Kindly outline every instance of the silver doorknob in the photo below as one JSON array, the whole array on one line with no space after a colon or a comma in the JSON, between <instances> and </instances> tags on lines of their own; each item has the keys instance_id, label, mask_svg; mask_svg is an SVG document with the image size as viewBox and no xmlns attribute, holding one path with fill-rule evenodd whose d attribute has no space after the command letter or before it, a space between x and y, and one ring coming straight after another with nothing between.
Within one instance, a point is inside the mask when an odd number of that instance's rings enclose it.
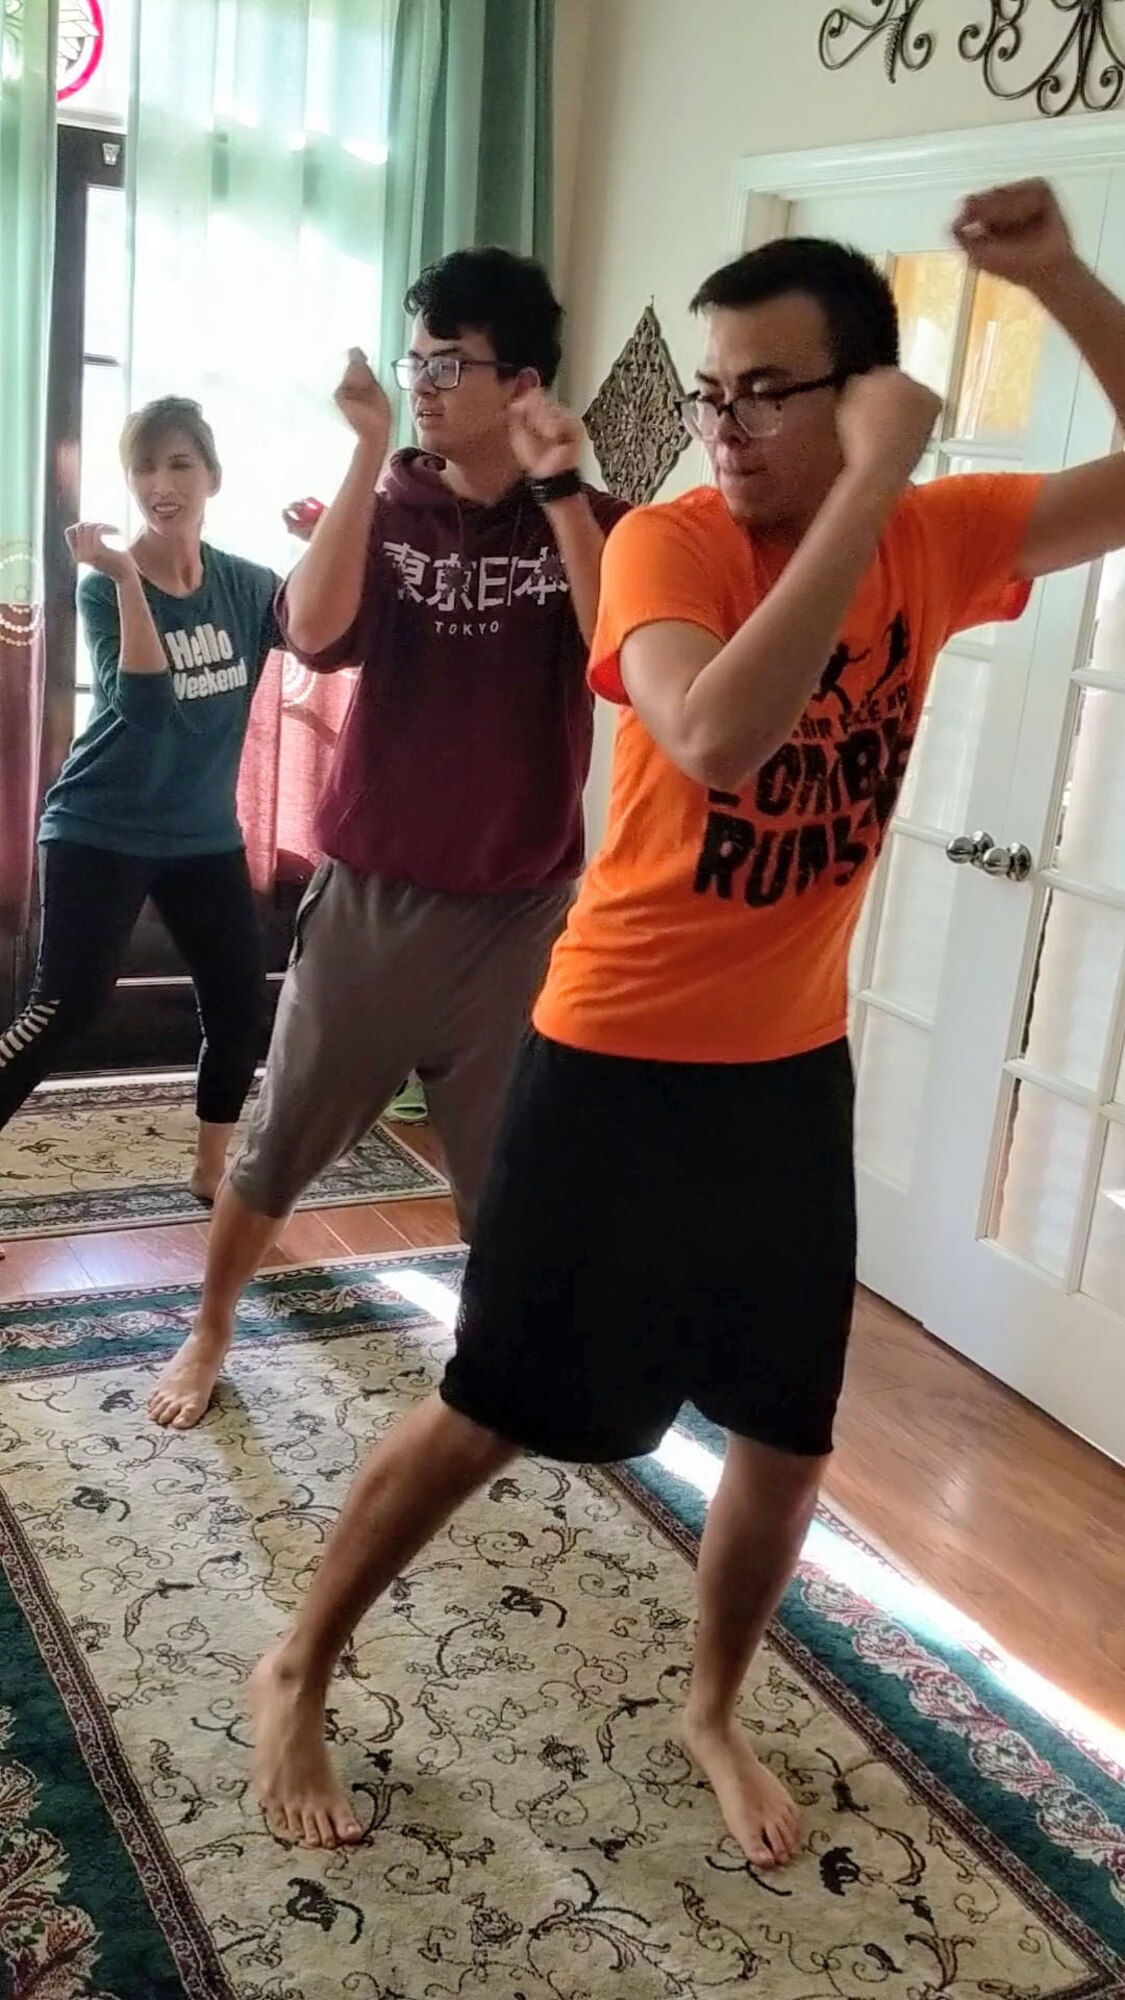
<instances>
[{"instance_id":1,"label":"silver doorknob","mask_svg":"<svg viewBox=\"0 0 1125 2000\"><path fill-rule=\"evenodd\" d=\"M993 837L987 831L958 836L950 840L945 849L948 859L956 865L967 865L982 866L985 855L994 849Z\"/></svg>"},{"instance_id":2,"label":"silver doorknob","mask_svg":"<svg viewBox=\"0 0 1125 2000\"><path fill-rule=\"evenodd\" d=\"M983 854L979 865L987 874L1019 882L1025 881L1032 871L1033 858L1026 845L1020 843L1007 846L992 846Z\"/></svg>"}]
</instances>

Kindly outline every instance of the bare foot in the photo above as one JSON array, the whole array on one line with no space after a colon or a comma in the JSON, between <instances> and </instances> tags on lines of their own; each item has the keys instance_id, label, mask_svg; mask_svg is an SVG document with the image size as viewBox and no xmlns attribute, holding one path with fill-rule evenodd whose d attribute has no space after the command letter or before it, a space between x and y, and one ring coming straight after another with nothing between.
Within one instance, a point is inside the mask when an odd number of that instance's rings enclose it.
<instances>
[{"instance_id":1,"label":"bare foot","mask_svg":"<svg viewBox=\"0 0 1125 2000\"><path fill-rule=\"evenodd\" d=\"M800 1821L797 1807L781 1782L764 1766L751 1749L743 1729L737 1722L715 1725L704 1724L686 1713L681 1727L685 1746L704 1772L713 1789L728 1830L755 1867L766 1870L786 1865L796 1857L800 1841Z\"/></svg>"},{"instance_id":2,"label":"bare foot","mask_svg":"<svg viewBox=\"0 0 1125 2000\"><path fill-rule=\"evenodd\" d=\"M202 1203L208 1206L213 1206L223 1179L225 1169L207 1170L197 1164L193 1170L189 1182L189 1187L193 1196Z\"/></svg>"},{"instance_id":3,"label":"bare foot","mask_svg":"<svg viewBox=\"0 0 1125 2000\"><path fill-rule=\"evenodd\" d=\"M248 1694L254 1733L254 1748L251 1783L273 1834L311 1848L330 1848L359 1841L363 1833L352 1807L332 1771L325 1746L323 1701L305 1690L299 1678L283 1669L280 1652L266 1654L250 1675Z\"/></svg>"},{"instance_id":4,"label":"bare foot","mask_svg":"<svg viewBox=\"0 0 1125 2000\"><path fill-rule=\"evenodd\" d=\"M159 1426L184 1430L194 1427L207 1412L230 1340L203 1334L194 1328L172 1358L160 1372L147 1403L148 1414Z\"/></svg>"}]
</instances>

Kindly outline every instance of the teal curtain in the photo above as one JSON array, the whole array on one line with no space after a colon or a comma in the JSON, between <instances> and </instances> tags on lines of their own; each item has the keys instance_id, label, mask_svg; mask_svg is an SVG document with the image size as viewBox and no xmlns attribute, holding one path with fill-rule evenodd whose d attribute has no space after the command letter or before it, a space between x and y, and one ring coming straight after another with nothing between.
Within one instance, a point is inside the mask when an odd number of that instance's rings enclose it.
<instances>
[{"instance_id":1,"label":"teal curtain","mask_svg":"<svg viewBox=\"0 0 1125 2000\"><path fill-rule=\"evenodd\" d=\"M384 311L379 347L385 368L401 350L407 325L401 301L415 273L454 248L492 243L537 257L550 267L553 252L552 99L554 0L399 0L394 39L384 253Z\"/></svg>"},{"instance_id":2,"label":"teal curtain","mask_svg":"<svg viewBox=\"0 0 1125 2000\"><path fill-rule=\"evenodd\" d=\"M0 929L17 936L26 926L33 872L43 706L43 523L46 390L54 218L56 0L6 0L0 12Z\"/></svg>"}]
</instances>

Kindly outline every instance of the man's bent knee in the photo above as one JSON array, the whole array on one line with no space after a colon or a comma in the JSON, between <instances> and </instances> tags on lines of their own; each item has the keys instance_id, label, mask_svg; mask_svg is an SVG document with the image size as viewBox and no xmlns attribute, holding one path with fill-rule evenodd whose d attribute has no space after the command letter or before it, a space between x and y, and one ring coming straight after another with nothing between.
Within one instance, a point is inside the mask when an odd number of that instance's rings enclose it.
<instances>
[{"instance_id":1,"label":"man's bent knee","mask_svg":"<svg viewBox=\"0 0 1125 2000\"><path fill-rule=\"evenodd\" d=\"M267 1162L244 1147L236 1156L228 1171L227 1184L247 1218L280 1224L287 1219L306 1190L308 1183L297 1179L286 1167L280 1153L273 1154Z\"/></svg>"},{"instance_id":2,"label":"man's bent knee","mask_svg":"<svg viewBox=\"0 0 1125 2000\"><path fill-rule=\"evenodd\" d=\"M780 1450L732 1433L728 1437L724 1468L749 1493L768 1501L771 1513L799 1515L813 1506L826 1471L831 1461L830 1455L806 1456Z\"/></svg>"},{"instance_id":3,"label":"man's bent knee","mask_svg":"<svg viewBox=\"0 0 1125 2000\"><path fill-rule=\"evenodd\" d=\"M454 1408L438 1393L431 1400L435 1430L434 1443L437 1448L443 1448L468 1469L474 1470L482 1481L521 1454L521 1447Z\"/></svg>"}]
</instances>

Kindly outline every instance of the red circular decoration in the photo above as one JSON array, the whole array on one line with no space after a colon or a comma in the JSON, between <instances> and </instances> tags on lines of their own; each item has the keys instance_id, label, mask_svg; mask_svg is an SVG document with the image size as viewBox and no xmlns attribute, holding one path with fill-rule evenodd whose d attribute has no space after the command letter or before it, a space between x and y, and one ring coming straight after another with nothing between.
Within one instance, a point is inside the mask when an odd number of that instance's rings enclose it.
<instances>
[{"instance_id":1,"label":"red circular decoration","mask_svg":"<svg viewBox=\"0 0 1125 2000\"><path fill-rule=\"evenodd\" d=\"M99 66L104 51L105 31L100 0L61 0L58 34L57 101L62 102L78 93L89 81Z\"/></svg>"}]
</instances>

